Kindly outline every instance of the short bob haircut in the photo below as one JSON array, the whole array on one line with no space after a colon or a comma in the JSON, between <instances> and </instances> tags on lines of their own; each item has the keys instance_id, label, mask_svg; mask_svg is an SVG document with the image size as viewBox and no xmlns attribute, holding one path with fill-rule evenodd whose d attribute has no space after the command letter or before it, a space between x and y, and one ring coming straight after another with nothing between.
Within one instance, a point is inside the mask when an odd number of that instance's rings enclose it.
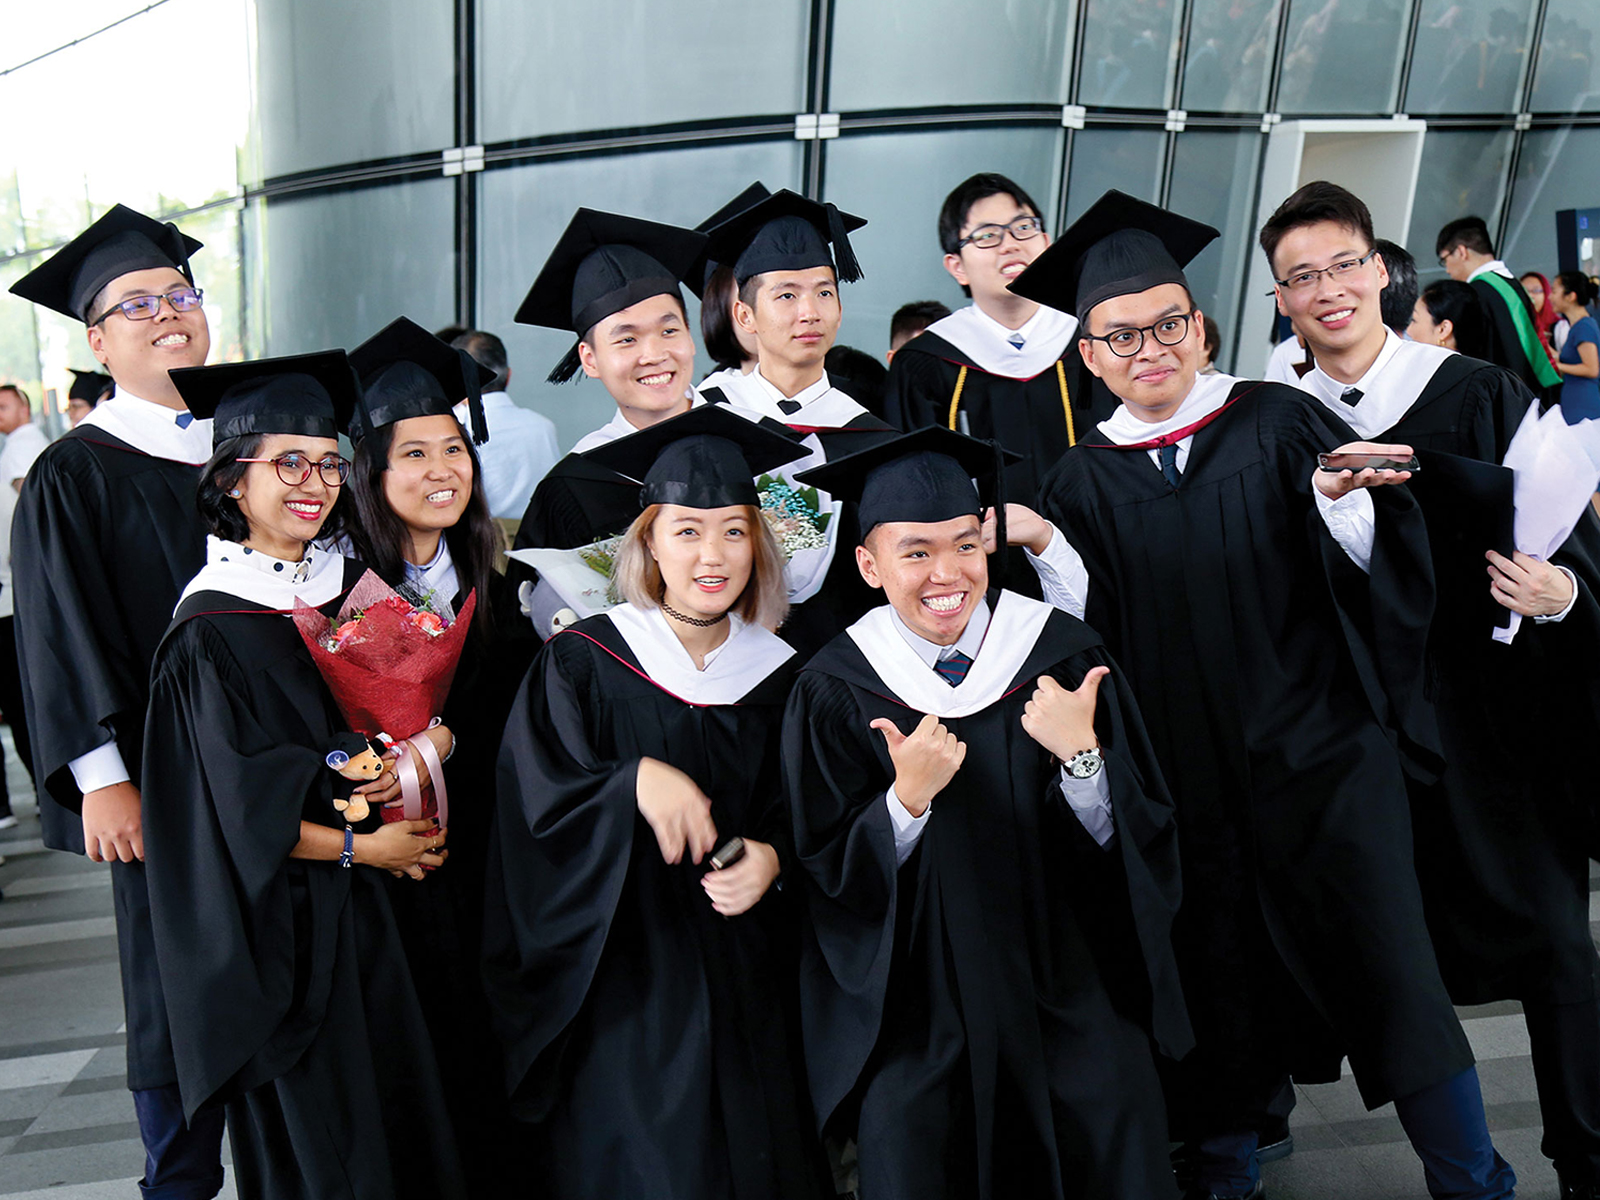
<instances>
[{"instance_id":1,"label":"short bob haircut","mask_svg":"<svg viewBox=\"0 0 1600 1200\"><path fill-rule=\"evenodd\" d=\"M732 316L732 305L738 294L732 266L719 263L711 274L704 290L700 312L702 343L718 369L740 370L746 360L745 352L738 339Z\"/></svg>"},{"instance_id":2,"label":"short bob haircut","mask_svg":"<svg viewBox=\"0 0 1600 1200\"><path fill-rule=\"evenodd\" d=\"M775 631L788 616L789 605L783 555L760 509L754 506L741 506L751 526L754 545L751 578L730 610L744 620ZM657 504L645 508L625 533L615 562L615 578L618 591L627 602L641 609L657 608L664 596L665 586L649 544L654 525L664 506Z\"/></svg>"}]
</instances>

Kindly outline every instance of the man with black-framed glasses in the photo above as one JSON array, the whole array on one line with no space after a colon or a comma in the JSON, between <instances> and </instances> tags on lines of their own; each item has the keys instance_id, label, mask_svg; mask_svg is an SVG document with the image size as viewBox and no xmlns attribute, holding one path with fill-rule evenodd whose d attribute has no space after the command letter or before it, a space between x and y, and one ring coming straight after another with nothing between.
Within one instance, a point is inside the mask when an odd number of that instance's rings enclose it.
<instances>
[{"instance_id":1,"label":"man with black-framed glasses","mask_svg":"<svg viewBox=\"0 0 1600 1200\"><path fill-rule=\"evenodd\" d=\"M157 969L145 876L139 777L151 661L184 585L204 564L205 535L194 499L200 468L211 455L211 422L193 419L167 374L170 369L203 365L209 350L209 331L188 260L202 245L177 229L119 204L10 289L14 294L85 323L88 346L116 382L114 394L41 454L23 485L12 529L18 654L31 733L44 843L111 863L127 1029L127 1072L146 1152L142 1195L160 1200L204 1200L221 1190L221 1109L202 1109L189 1124L183 1118L163 989Z\"/></svg>"},{"instance_id":2,"label":"man with black-framed glasses","mask_svg":"<svg viewBox=\"0 0 1600 1200\"><path fill-rule=\"evenodd\" d=\"M936 322L897 351L891 365L886 418L907 431L933 424L997 441L1024 459L1008 468L1007 486L1013 496L1033 497L1044 474L1095 422L1113 413L1116 402L1087 369L1077 350L1078 324L1074 317L1009 291L1009 283L1052 244L1039 209L1025 190L1003 174L979 173L960 183L944 200L937 223L944 267L973 302ZM1013 575L1027 580L1031 571Z\"/></svg>"},{"instance_id":3,"label":"man with black-framed glasses","mask_svg":"<svg viewBox=\"0 0 1600 1200\"><path fill-rule=\"evenodd\" d=\"M1319 452L1409 458L1410 447L1356 442L1348 427L1291 387L1198 373L1201 312L1182 270L1219 232L1115 191L1103 197L1013 285L1021 294L1077 311L1085 360L1123 404L1047 476L1039 508L1046 521L1013 520L1010 531L1040 556L1045 595L1097 630L1132 682L1177 809L1184 896L1175 927L1176 951L1198 1046L1166 1075L1168 1102L1189 1200L1264 1196L1256 1149L1269 1102L1288 1073L1307 1083L1336 1078L1345 1053L1368 1107L1394 1101L1436 1196L1504 1200L1515 1180L1489 1141L1473 1060L1432 951L1412 859L1403 764L1438 765L1419 680L1433 593L1426 534L1402 470L1320 470Z\"/></svg>"}]
</instances>

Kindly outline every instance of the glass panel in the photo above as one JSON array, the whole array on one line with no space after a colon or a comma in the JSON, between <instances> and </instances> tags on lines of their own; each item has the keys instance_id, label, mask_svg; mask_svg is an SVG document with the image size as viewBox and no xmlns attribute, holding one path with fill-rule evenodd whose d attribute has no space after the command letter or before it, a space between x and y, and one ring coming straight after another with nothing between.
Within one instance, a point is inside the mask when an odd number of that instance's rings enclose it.
<instances>
[{"instance_id":1,"label":"glass panel","mask_svg":"<svg viewBox=\"0 0 1600 1200\"><path fill-rule=\"evenodd\" d=\"M1566 209L1593 207L1600 196L1600 127L1528 131L1524 136L1512 190L1510 217L1500 256L1514 272L1538 271L1553 278L1559 267L1554 213Z\"/></svg>"},{"instance_id":2,"label":"glass panel","mask_svg":"<svg viewBox=\"0 0 1600 1200\"><path fill-rule=\"evenodd\" d=\"M829 107L845 111L921 106L1005 103L1064 103L1076 4L1044 0L1014 0L1004 5L977 6L953 0L842 0L834 6ZM948 57L959 40L960 70L928 69Z\"/></svg>"},{"instance_id":3,"label":"glass panel","mask_svg":"<svg viewBox=\"0 0 1600 1200\"><path fill-rule=\"evenodd\" d=\"M1380 0L1343 6L1323 0L1291 0L1288 31L1277 108L1285 114L1356 114L1393 112L1410 4L1392 0Z\"/></svg>"},{"instance_id":4,"label":"glass panel","mask_svg":"<svg viewBox=\"0 0 1600 1200\"><path fill-rule=\"evenodd\" d=\"M1422 0L1406 100L1406 111L1417 114L1446 113L1502 113L1514 110L1517 103L1534 15L1533 0Z\"/></svg>"},{"instance_id":5,"label":"glass panel","mask_svg":"<svg viewBox=\"0 0 1600 1200\"><path fill-rule=\"evenodd\" d=\"M806 0L706 0L669 9L579 10L567 5L516 0L478 0L477 17L479 137L486 143L566 132L631 127L752 114L794 114L804 107L810 8Z\"/></svg>"},{"instance_id":6,"label":"glass panel","mask_svg":"<svg viewBox=\"0 0 1600 1200\"><path fill-rule=\"evenodd\" d=\"M1077 131L1073 140L1071 169L1068 176L1067 225L1071 223L1108 189L1115 188L1141 199L1153 202L1158 199L1161 171L1167 134L1161 130L1098 127Z\"/></svg>"},{"instance_id":7,"label":"glass panel","mask_svg":"<svg viewBox=\"0 0 1600 1200\"><path fill-rule=\"evenodd\" d=\"M802 142L783 141L574 159L484 172L479 181L479 323L505 340L514 377L509 391L519 402L555 420L563 449L611 418L616 408L600 384L582 377L559 387L544 383L546 375L572 345L572 334L514 324L512 317L576 208L586 206L688 226L696 225L751 181L759 178L771 189L800 187ZM698 307L692 295L686 294L690 327L699 343ZM701 374L712 368L703 351L697 364Z\"/></svg>"},{"instance_id":8,"label":"glass panel","mask_svg":"<svg viewBox=\"0 0 1600 1200\"><path fill-rule=\"evenodd\" d=\"M341 164L440 149L454 144L455 83L454 6L430 0L394 0L377 11L358 0L276 0L255 4L257 56L256 161L264 178ZM521 43L517 52L526 56L529 43Z\"/></svg>"},{"instance_id":9,"label":"glass panel","mask_svg":"<svg viewBox=\"0 0 1600 1200\"><path fill-rule=\"evenodd\" d=\"M1416 190L1406 247L1415 258L1422 285L1445 276L1434 252L1438 231L1451 220L1468 215L1482 216L1491 230L1497 229L1505 194L1505 177L1514 135L1510 129L1490 131L1429 129L1425 136L1418 178L1428 182Z\"/></svg>"},{"instance_id":10,"label":"glass panel","mask_svg":"<svg viewBox=\"0 0 1600 1200\"><path fill-rule=\"evenodd\" d=\"M934 298L955 309L968 302L945 268L937 231L939 210L949 191L979 170L1005 174L1032 197L1049 227L1057 210L1062 131L1058 128L1008 127L928 132L848 136L827 143L826 198L870 220L851 240L862 263L864 279L843 289L845 317L839 341L881 358L888 349L890 321L895 310L907 302Z\"/></svg>"},{"instance_id":11,"label":"glass panel","mask_svg":"<svg viewBox=\"0 0 1600 1200\"><path fill-rule=\"evenodd\" d=\"M1221 332L1218 366L1225 371L1232 366L1239 300L1249 256L1256 251L1254 212L1258 161L1265 138L1257 132L1201 132L1180 133L1175 145L1169 203L1172 210L1217 227L1223 234L1184 269L1196 301L1218 324Z\"/></svg>"},{"instance_id":12,"label":"glass panel","mask_svg":"<svg viewBox=\"0 0 1600 1200\"><path fill-rule=\"evenodd\" d=\"M1178 0L1085 0L1089 5L1085 19L1082 69L1077 102L1083 105L1167 110L1175 68L1181 4Z\"/></svg>"},{"instance_id":13,"label":"glass panel","mask_svg":"<svg viewBox=\"0 0 1600 1200\"><path fill-rule=\"evenodd\" d=\"M356 345L402 314L433 330L455 320L455 181L434 178L338 193L267 201L262 242L249 248L257 270L262 272L264 322L251 335L263 354L280 355Z\"/></svg>"},{"instance_id":14,"label":"glass panel","mask_svg":"<svg viewBox=\"0 0 1600 1200\"><path fill-rule=\"evenodd\" d=\"M1265 109L1281 8L1279 0L1194 0L1189 49L1185 68L1181 107L1191 111L1220 112L1258 112Z\"/></svg>"},{"instance_id":15,"label":"glass panel","mask_svg":"<svg viewBox=\"0 0 1600 1200\"><path fill-rule=\"evenodd\" d=\"M1600 48L1600 6L1592 0L1549 0L1540 44L1530 110L1537 112L1575 113L1600 111L1600 88L1595 69L1595 57Z\"/></svg>"}]
</instances>

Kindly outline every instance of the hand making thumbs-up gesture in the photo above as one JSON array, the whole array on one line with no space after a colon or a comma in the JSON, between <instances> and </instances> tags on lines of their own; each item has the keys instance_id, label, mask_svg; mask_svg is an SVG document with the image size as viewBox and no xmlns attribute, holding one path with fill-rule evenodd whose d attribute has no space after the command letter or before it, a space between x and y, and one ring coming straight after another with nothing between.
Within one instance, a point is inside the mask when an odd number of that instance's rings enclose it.
<instances>
[{"instance_id":1,"label":"hand making thumbs-up gesture","mask_svg":"<svg viewBox=\"0 0 1600 1200\"><path fill-rule=\"evenodd\" d=\"M902 805L915 817L920 817L937 794L948 784L964 761L968 748L933 715L925 715L911 735L902 735L892 721L882 717L872 721L870 727L883 733L896 774L894 790Z\"/></svg>"}]
</instances>

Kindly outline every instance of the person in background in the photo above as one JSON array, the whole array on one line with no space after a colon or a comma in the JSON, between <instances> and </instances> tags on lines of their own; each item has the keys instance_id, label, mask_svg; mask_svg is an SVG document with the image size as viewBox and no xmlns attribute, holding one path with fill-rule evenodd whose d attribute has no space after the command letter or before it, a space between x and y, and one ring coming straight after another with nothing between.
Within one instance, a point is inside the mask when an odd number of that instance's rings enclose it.
<instances>
[{"instance_id":1,"label":"person in background","mask_svg":"<svg viewBox=\"0 0 1600 1200\"><path fill-rule=\"evenodd\" d=\"M75 426L91 413L101 400L108 398L114 390L115 382L110 376L103 373L71 369L74 379L68 390L67 414L71 425Z\"/></svg>"},{"instance_id":2,"label":"person in background","mask_svg":"<svg viewBox=\"0 0 1600 1200\"><path fill-rule=\"evenodd\" d=\"M1496 258L1486 224L1480 217L1468 216L1447 223L1436 238L1436 253L1441 264L1452 279L1472 285L1482 299L1486 316L1484 348L1475 356L1504 367L1516 374L1537 396L1551 392L1561 380L1544 349L1534 322L1534 311L1521 286L1503 262Z\"/></svg>"},{"instance_id":3,"label":"person in background","mask_svg":"<svg viewBox=\"0 0 1600 1200\"><path fill-rule=\"evenodd\" d=\"M1414 304L1412 317L1406 331L1412 340L1455 350L1469 357L1486 360L1487 318L1478 292L1469 285L1448 279L1434 281L1425 288Z\"/></svg>"},{"instance_id":4,"label":"person in background","mask_svg":"<svg viewBox=\"0 0 1600 1200\"><path fill-rule=\"evenodd\" d=\"M1220 345L1220 329L1215 320L1208 314L1203 314L1203 335L1200 374L1214 374L1219 372L1215 361Z\"/></svg>"},{"instance_id":5,"label":"person in background","mask_svg":"<svg viewBox=\"0 0 1600 1200\"><path fill-rule=\"evenodd\" d=\"M4 448L0 450L0 711L11 728L15 749L31 779L33 764L14 631L14 603L10 543L11 522L24 477L47 444L43 431L33 423L30 401L19 386L10 384L0 385L0 433L5 435ZM15 827L18 821L12 811L4 773L4 760L0 755L0 830Z\"/></svg>"},{"instance_id":6,"label":"person in background","mask_svg":"<svg viewBox=\"0 0 1600 1200\"><path fill-rule=\"evenodd\" d=\"M715 369L700 381L700 387L715 386L733 377L749 374L757 366L758 348L755 335L734 322L733 309L738 299L738 287L732 264L716 262L703 252L700 262L687 275L685 283L701 302L700 321L703 347L715 364ZM772 194L760 181L756 181L695 227L695 232L706 233Z\"/></svg>"},{"instance_id":7,"label":"person in background","mask_svg":"<svg viewBox=\"0 0 1600 1200\"><path fill-rule=\"evenodd\" d=\"M503 341L491 332L470 330L448 343L465 352L494 376L483 388L482 407L492 437L476 450L482 469L482 483L492 517L504 521L519 522L537 485L560 457L554 423L546 416L514 403L507 391L512 375ZM464 399L454 414L464 427L469 417Z\"/></svg>"},{"instance_id":8,"label":"person in background","mask_svg":"<svg viewBox=\"0 0 1600 1200\"><path fill-rule=\"evenodd\" d=\"M1413 318L1415 305L1418 295L1418 281L1414 257L1401 246L1386 239L1377 239L1374 244L1385 264L1389 278L1381 293L1381 317L1384 325L1403 337Z\"/></svg>"},{"instance_id":9,"label":"person in background","mask_svg":"<svg viewBox=\"0 0 1600 1200\"><path fill-rule=\"evenodd\" d=\"M1534 316L1535 326L1552 357L1560 352L1570 324L1559 314L1554 305L1550 280L1540 272L1525 272L1518 279L1528 297Z\"/></svg>"},{"instance_id":10,"label":"person in background","mask_svg":"<svg viewBox=\"0 0 1600 1200\"><path fill-rule=\"evenodd\" d=\"M891 365L895 355L902 346L925 331L931 324L950 315L951 311L948 306L937 300L924 300L910 302L901 306L891 318L890 335L890 346L885 358L886 363Z\"/></svg>"},{"instance_id":11,"label":"person in background","mask_svg":"<svg viewBox=\"0 0 1600 1200\"><path fill-rule=\"evenodd\" d=\"M1564 378L1559 401L1569 424L1577 419L1600 417L1600 342L1600 327L1587 308L1596 300L1597 290L1593 281L1578 271L1559 273L1549 296L1555 308L1569 324L1570 328L1556 365Z\"/></svg>"},{"instance_id":12,"label":"person in background","mask_svg":"<svg viewBox=\"0 0 1600 1200\"><path fill-rule=\"evenodd\" d=\"M830 348L824 359L825 370L844 392L856 399L868 412L881 419L884 415L888 369L873 356L848 345L836 345Z\"/></svg>"}]
</instances>

